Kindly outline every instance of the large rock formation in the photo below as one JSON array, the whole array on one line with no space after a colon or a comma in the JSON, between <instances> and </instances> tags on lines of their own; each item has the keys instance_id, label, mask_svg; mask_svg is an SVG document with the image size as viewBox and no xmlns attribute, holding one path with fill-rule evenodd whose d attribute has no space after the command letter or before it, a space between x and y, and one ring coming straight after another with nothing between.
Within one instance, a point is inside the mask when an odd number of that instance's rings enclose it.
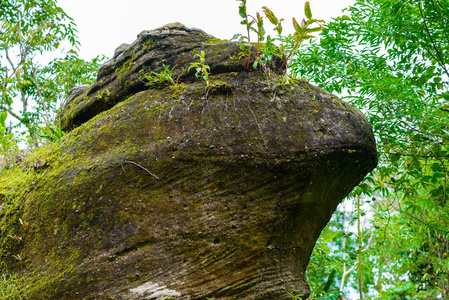
<instances>
[{"instance_id":1,"label":"large rock formation","mask_svg":"<svg viewBox=\"0 0 449 300\"><path fill-rule=\"evenodd\" d=\"M297 290L300 295L310 293L304 274L316 240L338 204L377 163L375 144L371 128L361 113L332 95L303 81L285 78L278 69L279 61L274 61L268 70L247 72L243 68L244 60L236 43L218 40L197 29L189 29L179 24L172 24L155 30L142 32L134 44L119 46L113 59L100 68L96 84L77 88L59 116L64 128L71 132L60 140L31 154L17 167L3 171L0 181L1 268L18 274L18 291L9 295L21 295L29 299L161 299L170 296L174 299L289 299L288 291ZM145 74L164 71L164 65L173 68L172 76L178 84L159 89L148 88ZM212 87L208 88L187 69L201 51L205 51Z\"/></svg>"}]
</instances>

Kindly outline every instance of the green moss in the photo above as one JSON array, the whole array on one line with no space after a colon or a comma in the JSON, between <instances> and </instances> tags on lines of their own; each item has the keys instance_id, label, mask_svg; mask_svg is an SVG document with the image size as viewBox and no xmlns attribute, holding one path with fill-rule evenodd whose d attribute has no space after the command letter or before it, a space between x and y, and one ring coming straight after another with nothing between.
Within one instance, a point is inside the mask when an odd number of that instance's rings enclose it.
<instances>
[{"instance_id":1,"label":"green moss","mask_svg":"<svg viewBox=\"0 0 449 300\"><path fill-rule=\"evenodd\" d=\"M146 51L150 49L151 49L154 44L155 43L153 39L148 39L143 45L142 49L144 50L142 51Z\"/></svg>"},{"instance_id":2,"label":"green moss","mask_svg":"<svg viewBox=\"0 0 449 300\"><path fill-rule=\"evenodd\" d=\"M142 270L142 274L159 274L169 264L174 270L192 266L191 274L210 284L202 295L226 283L227 274L234 274L234 282L251 282L252 278L260 278L260 266L279 257L280 250L266 248L267 244L277 248L302 246L296 257L287 250L282 258L293 260L288 264L303 272L314 241L335 206L370 166L356 169L351 159L367 162L367 153L347 148L339 152L335 150L336 141L327 142L323 133L334 120L336 124L345 123L345 114L337 114L339 119L321 121L325 109L345 109L345 105L335 99L320 101L321 91L301 81L283 78L277 75L267 79L262 71L211 74L213 86L206 91L203 83L188 81L159 90L122 92L130 86L133 79L128 76L134 65L131 59L115 71L119 81L108 94L108 86L99 88L96 95L100 100L124 98L121 102L91 118L56 143L38 149L14 169L4 170L0 180L0 200L5 208L0 211L1 268L19 274L18 285L26 299L74 299L63 291L79 289L79 298L97 296L92 292L116 288L127 290L134 281L151 280L135 278L136 269ZM218 259L207 266L199 264L197 257ZM211 53L212 59L227 52L226 47L219 47ZM318 135L324 136L323 147L314 144ZM269 266L271 274L277 274L278 265ZM248 293L240 286L235 293ZM41 167L35 169L36 162L43 162ZM85 102L92 101L95 96L91 95Z\"/></svg>"},{"instance_id":3,"label":"green moss","mask_svg":"<svg viewBox=\"0 0 449 300\"><path fill-rule=\"evenodd\" d=\"M123 65L115 70L115 74L116 73L119 80L125 76L125 75L129 73L129 72L132 68L134 66L135 62L131 61L133 60L131 59L127 61L123 64Z\"/></svg>"},{"instance_id":4,"label":"green moss","mask_svg":"<svg viewBox=\"0 0 449 300\"><path fill-rule=\"evenodd\" d=\"M206 41L208 42L206 43L211 44L216 44L225 42L229 42L228 40L224 40L216 38L212 38Z\"/></svg>"}]
</instances>

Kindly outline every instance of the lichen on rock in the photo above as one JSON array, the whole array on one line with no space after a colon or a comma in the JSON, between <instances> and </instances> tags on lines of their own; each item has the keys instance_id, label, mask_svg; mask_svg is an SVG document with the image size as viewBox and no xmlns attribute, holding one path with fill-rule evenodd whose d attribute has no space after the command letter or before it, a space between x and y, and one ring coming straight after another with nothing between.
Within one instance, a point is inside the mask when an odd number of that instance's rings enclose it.
<instances>
[{"instance_id":1,"label":"lichen on rock","mask_svg":"<svg viewBox=\"0 0 449 300\"><path fill-rule=\"evenodd\" d=\"M56 143L39 149L14 169L4 171L0 178L0 201L7 209L0 210L2 236L0 242L1 267L20 275L18 294L33 299L162 299L165 295L177 299L289 299L288 291L294 290L307 295L309 291L304 274L316 240L338 204L377 163L375 143L371 128L362 113L327 92L301 80L291 79L286 84L281 70L267 78L262 71L247 72L237 43L220 41L198 29L190 29L177 23L141 33L133 44L120 46L113 59L101 67L96 84L78 89L59 116L62 124L70 133ZM161 72L163 64L171 67L178 84L159 89L149 89L142 77L142 72ZM211 68L210 88L186 70L199 51L205 51L207 63ZM36 160L46 160L37 170L31 167Z\"/></svg>"}]
</instances>

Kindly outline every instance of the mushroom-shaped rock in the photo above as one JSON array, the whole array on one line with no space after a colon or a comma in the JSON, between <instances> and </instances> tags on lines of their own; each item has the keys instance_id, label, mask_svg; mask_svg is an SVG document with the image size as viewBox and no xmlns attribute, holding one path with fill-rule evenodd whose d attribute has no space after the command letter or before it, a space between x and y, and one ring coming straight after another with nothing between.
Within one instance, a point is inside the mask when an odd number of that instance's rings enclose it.
<instances>
[{"instance_id":1,"label":"mushroom-shaped rock","mask_svg":"<svg viewBox=\"0 0 449 300\"><path fill-rule=\"evenodd\" d=\"M181 300L228 299L290 299L288 292L293 290L306 295L310 292L304 274L315 242L338 204L377 163L375 143L371 128L362 113L327 92L301 80L286 79L284 75L256 70L247 73L237 43L218 40L197 29L189 29L178 23L141 33L133 44L120 46L113 59L101 67L96 84L78 90L58 117L70 133L56 143L43 148L29 156L20 166L4 172L0 179L0 200L9 207L0 211L2 236L0 252L2 264L20 275L24 283L22 293L30 299L162 299L168 296ZM203 50L211 70L209 87L186 70ZM159 89L153 89L146 85L146 75L163 71L165 66L169 68L176 84ZM280 64L275 60L271 67L275 69ZM36 160L42 163L33 169Z\"/></svg>"}]
</instances>

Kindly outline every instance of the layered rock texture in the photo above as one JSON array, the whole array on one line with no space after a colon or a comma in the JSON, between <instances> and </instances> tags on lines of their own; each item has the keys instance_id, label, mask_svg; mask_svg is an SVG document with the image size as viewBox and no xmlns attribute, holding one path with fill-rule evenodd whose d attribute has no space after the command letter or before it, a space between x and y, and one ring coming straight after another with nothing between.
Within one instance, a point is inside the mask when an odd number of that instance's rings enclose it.
<instances>
[{"instance_id":1,"label":"layered rock texture","mask_svg":"<svg viewBox=\"0 0 449 300\"><path fill-rule=\"evenodd\" d=\"M327 92L300 80L286 79L276 60L266 70L244 71L245 59L236 43L218 40L197 29L189 29L178 23L141 33L132 45L120 45L112 59L99 70L96 84L76 88L59 116L65 130L70 131L64 138L31 154L15 168L1 171L0 183L1 223L0 250L2 271L15 273L19 279L8 281L17 288L9 295L33 299L212 299L291 299L287 292L294 290L307 296L309 290L304 274L316 240L338 204L378 161L371 127L360 112ZM206 64L210 66L210 88L189 69L192 62L198 62L201 51L205 52ZM168 67L176 84L148 86L148 77L159 75Z\"/></svg>"}]
</instances>

